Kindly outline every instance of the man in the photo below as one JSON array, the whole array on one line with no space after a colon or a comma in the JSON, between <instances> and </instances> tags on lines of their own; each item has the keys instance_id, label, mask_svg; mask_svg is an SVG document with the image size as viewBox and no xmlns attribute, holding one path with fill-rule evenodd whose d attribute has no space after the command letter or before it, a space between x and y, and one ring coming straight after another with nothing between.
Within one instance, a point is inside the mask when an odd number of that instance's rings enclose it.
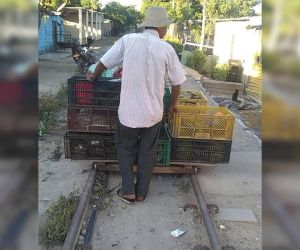
<instances>
[{"instance_id":1,"label":"man","mask_svg":"<svg viewBox=\"0 0 300 250\"><path fill-rule=\"evenodd\" d=\"M161 39L164 37L167 31L167 26L173 22L168 17L165 9L161 7L149 7L146 12L144 21L145 31L142 33L127 34L120 38L100 60L93 73L87 72L87 79L91 80L98 79L102 72L107 68L111 68L123 62L123 70L120 103L118 111L118 117L119 119L116 140L117 138L117 153L119 164L120 172L122 176L122 187L118 192L119 197L125 202L130 203L137 201L144 201L148 192L152 172L155 161L160 128L162 122L163 112L164 78L167 71L172 87L172 93L170 105L170 113L174 112L176 101L180 92L180 86L186 79L184 71L173 47ZM135 185L132 167L135 162L137 162L137 181Z\"/></svg>"}]
</instances>

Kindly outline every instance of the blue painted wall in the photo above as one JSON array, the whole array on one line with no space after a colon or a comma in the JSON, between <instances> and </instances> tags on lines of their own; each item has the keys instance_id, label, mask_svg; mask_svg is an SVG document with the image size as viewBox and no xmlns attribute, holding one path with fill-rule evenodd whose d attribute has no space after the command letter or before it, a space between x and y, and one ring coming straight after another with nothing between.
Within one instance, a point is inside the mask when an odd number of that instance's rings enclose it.
<instances>
[{"instance_id":1,"label":"blue painted wall","mask_svg":"<svg viewBox=\"0 0 300 250\"><path fill-rule=\"evenodd\" d=\"M53 32L53 21L55 22L57 33L62 35L58 35L57 38L58 41L63 41L64 28L63 24L63 20L61 17L57 16L52 16L44 15L41 19L41 23L39 28L38 41L38 46L39 52L40 54L55 50L54 49Z\"/></svg>"}]
</instances>

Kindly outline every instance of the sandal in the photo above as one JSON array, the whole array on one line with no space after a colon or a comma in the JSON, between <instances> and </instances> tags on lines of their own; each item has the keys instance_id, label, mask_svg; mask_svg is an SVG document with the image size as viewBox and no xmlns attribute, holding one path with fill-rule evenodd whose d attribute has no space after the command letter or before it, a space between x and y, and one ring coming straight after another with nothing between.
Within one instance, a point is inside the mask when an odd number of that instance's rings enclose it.
<instances>
[{"instance_id":1,"label":"sandal","mask_svg":"<svg viewBox=\"0 0 300 250\"><path fill-rule=\"evenodd\" d=\"M122 201L128 204L131 204L135 202L135 199L126 198L121 195L123 195L121 191L121 190L120 188L117 192L117 194Z\"/></svg>"},{"instance_id":2,"label":"sandal","mask_svg":"<svg viewBox=\"0 0 300 250\"><path fill-rule=\"evenodd\" d=\"M143 200L139 200L135 199L136 202L145 202L146 201L146 197L145 196Z\"/></svg>"}]
</instances>

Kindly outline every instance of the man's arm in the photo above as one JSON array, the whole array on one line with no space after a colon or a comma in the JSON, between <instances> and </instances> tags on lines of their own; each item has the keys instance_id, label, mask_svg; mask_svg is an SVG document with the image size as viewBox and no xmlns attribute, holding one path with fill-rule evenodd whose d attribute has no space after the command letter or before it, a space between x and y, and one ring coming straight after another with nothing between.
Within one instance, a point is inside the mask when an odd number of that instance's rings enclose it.
<instances>
[{"instance_id":1,"label":"man's arm","mask_svg":"<svg viewBox=\"0 0 300 250\"><path fill-rule=\"evenodd\" d=\"M87 78L87 80L91 81L96 80L102 75L103 71L107 69L105 65L100 61L97 65L95 69L94 73L88 72L86 76Z\"/></svg>"},{"instance_id":2,"label":"man's arm","mask_svg":"<svg viewBox=\"0 0 300 250\"><path fill-rule=\"evenodd\" d=\"M119 65L123 60L124 53L125 47L125 43L124 39L126 38L126 35L122 37L101 57L99 62L96 67L95 70L94 74L91 74L91 72L88 72L86 76L88 80L97 80L101 75L104 70L108 68L112 68L115 66Z\"/></svg>"},{"instance_id":3,"label":"man's arm","mask_svg":"<svg viewBox=\"0 0 300 250\"><path fill-rule=\"evenodd\" d=\"M183 69L181 64L175 51L170 45L167 45L168 50L167 57L167 71L172 87L172 91L171 100L170 104L169 109L171 116L173 112L177 112L176 108L176 104L178 97L180 93L180 84L182 84L186 79L185 75L185 71Z\"/></svg>"},{"instance_id":4,"label":"man's arm","mask_svg":"<svg viewBox=\"0 0 300 250\"><path fill-rule=\"evenodd\" d=\"M180 85L174 85L176 86L172 86L172 92L170 104L169 109L170 114L172 115L173 112L177 112L176 105L177 100L180 93Z\"/></svg>"}]
</instances>

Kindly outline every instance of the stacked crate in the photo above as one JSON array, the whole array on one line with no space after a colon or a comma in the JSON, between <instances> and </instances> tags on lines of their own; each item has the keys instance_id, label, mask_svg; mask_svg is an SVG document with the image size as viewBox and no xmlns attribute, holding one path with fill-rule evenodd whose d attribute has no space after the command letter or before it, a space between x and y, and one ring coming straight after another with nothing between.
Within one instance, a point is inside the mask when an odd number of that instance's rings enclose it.
<instances>
[{"instance_id":1,"label":"stacked crate","mask_svg":"<svg viewBox=\"0 0 300 250\"><path fill-rule=\"evenodd\" d=\"M68 94L67 123L69 132L65 136L65 153L67 158L81 160L79 159L96 160L107 160L109 161L117 159L116 152L116 143L115 136L117 127L118 115L118 108L120 100L120 96L121 84L120 80L116 80L108 78L92 82L87 81L82 75L78 77L73 77L68 80Z\"/></svg>"},{"instance_id":2,"label":"stacked crate","mask_svg":"<svg viewBox=\"0 0 300 250\"><path fill-rule=\"evenodd\" d=\"M69 132L65 135L65 152L66 158L77 160L92 160L113 161L117 161L116 144L116 132L118 120L118 108L120 100L120 96L121 84L120 80L108 78L92 82L87 81L84 77L72 77L68 82L68 128ZM159 142L156 159L156 165L170 165L170 160L171 140L166 125L161 126Z\"/></svg>"},{"instance_id":3,"label":"stacked crate","mask_svg":"<svg viewBox=\"0 0 300 250\"><path fill-rule=\"evenodd\" d=\"M172 162L223 163L229 162L231 149L233 128L235 119L232 113L228 109L221 107L213 107L207 106L207 101L201 92L188 91L182 93L179 98L177 108L177 112L172 115L169 126L171 135L171 160Z\"/></svg>"}]
</instances>

